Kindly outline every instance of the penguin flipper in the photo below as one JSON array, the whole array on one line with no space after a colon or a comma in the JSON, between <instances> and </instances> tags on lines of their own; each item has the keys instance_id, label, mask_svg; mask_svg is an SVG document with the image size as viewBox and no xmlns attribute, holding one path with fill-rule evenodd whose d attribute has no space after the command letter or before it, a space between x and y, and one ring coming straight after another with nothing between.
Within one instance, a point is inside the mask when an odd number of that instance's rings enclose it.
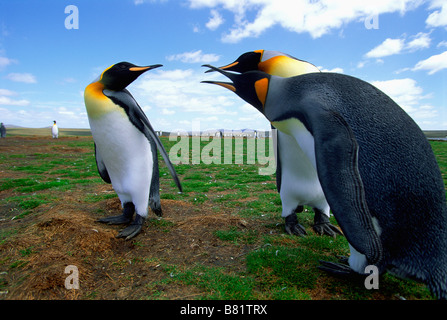
<instances>
[{"instance_id":1,"label":"penguin flipper","mask_svg":"<svg viewBox=\"0 0 447 320\"><path fill-rule=\"evenodd\" d=\"M353 132L348 124L340 114L320 104L312 105L307 104L305 110L310 110L306 116L310 130L314 136L317 171L319 179L327 200L341 228L349 243L359 252L365 255L370 264L376 264L382 259L382 247L380 239L373 225L372 217L367 204L362 180L358 167L358 155L359 147Z\"/></svg>"},{"instance_id":2,"label":"penguin flipper","mask_svg":"<svg viewBox=\"0 0 447 320\"><path fill-rule=\"evenodd\" d=\"M111 182L111 180L104 163L101 156L97 151L96 144L94 144L95 152L95 157L98 171L101 177L105 182L110 184Z\"/></svg>"},{"instance_id":3,"label":"penguin flipper","mask_svg":"<svg viewBox=\"0 0 447 320\"><path fill-rule=\"evenodd\" d=\"M157 135L155 133L149 122L147 120L147 123L143 121L144 126L144 130L143 132L146 136L147 137L152 137L156 144L161 155L162 155L163 159L167 166L170 173L180 192L182 192L182 187L180 181L174 168L164 147Z\"/></svg>"},{"instance_id":4,"label":"penguin flipper","mask_svg":"<svg viewBox=\"0 0 447 320\"><path fill-rule=\"evenodd\" d=\"M271 124L272 134L273 146L275 158L276 166L276 181L277 189L278 193L280 193L281 185L281 176L282 172L281 169L281 165L279 151L279 143L278 130L272 125Z\"/></svg>"},{"instance_id":5,"label":"penguin flipper","mask_svg":"<svg viewBox=\"0 0 447 320\"><path fill-rule=\"evenodd\" d=\"M149 201L149 206L156 215L160 217L162 216L162 212L160 196L159 187L159 174L158 155L157 146L153 143L151 143L151 147L153 159L153 170L150 188Z\"/></svg>"},{"instance_id":6,"label":"penguin flipper","mask_svg":"<svg viewBox=\"0 0 447 320\"><path fill-rule=\"evenodd\" d=\"M182 187L180 181L174 168L164 147L159 138L155 133L148 119L143 111L129 91L125 89L121 91L115 91L104 89L103 93L115 103L123 108L133 125L144 134L149 141L154 141L162 156L164 161L180 192L182 192Z\"/></svg>"}]
</instances>

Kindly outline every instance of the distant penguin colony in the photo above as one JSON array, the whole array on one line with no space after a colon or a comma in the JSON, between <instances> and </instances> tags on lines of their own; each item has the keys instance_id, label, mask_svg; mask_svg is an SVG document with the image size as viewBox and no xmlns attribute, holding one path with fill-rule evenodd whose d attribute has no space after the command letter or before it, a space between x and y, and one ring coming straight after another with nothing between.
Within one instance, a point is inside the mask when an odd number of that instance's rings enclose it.
<instances>
[{"instance_id":1,"label":"distant penguin colony","mask_svg":"<svg viewBox=\"0 0 447 320\"><path fill-rule=\"evenodd\" d=\"M52 130L51 128L52 133L52 137L53 139L57 139L58 137L59 132L58 127L55 120L53 122Z\"/></svg>"},{"instance_id":2,"label":"distant penguin colony","mask_svg":"<svg viewBox=\"0 0 447 320\"><path fill-rule=\"evenodd\" d=\"M303 211L305 205L312 206L315 212L313 229L319 234L334 236L342 233L329 222L330 208L327 202L319 181L314 163L315 159L313 138L302 125L297 133L298 140L283 132L278 130L276 145L276 170L277 188L280 193L282 205L282 216L285 220L285 229L288 234L301 236L307 234L303 226L299 224L296 214ZM219 69L242 73L257 70L263 71L272 75L283 77L290 77L310 73L321 72L317 67L307 62L277 51L258 50L242 54L237 60Z\"/></svg>"},{"instance_id":3,"label":"distant penguin colony","mask_svg":"<svg viewBox=\"0 0 447 320\"><path fill-rule=\"evenodd\" d=\"M440 170L430 145L419 127L397 104L381 91L364 81L347 75L332 73L308 73L288 78L277 77L261 71L250 71L239 74L225 71L210 65L204 65L228 77L232 82L208 81L201 82L219 85L232 91L263 114L275 128L284 133L308 150L307 155L316 171L326 200L349 243L351 254L346 264L322 262L321 269L336 274L364 274L366 266L375 264L380 274L389 271L401 277L415 279L426 284L438 298L447 299L447 210L444 185Z\"/></svg>"},{"instance_id":4,"label":"distant penguin colony","mask_svg":"<svg viewBox=\"0 0 447 320\"><path fill-rule=\"evenodd\" d=\"M123 209L122 215L100 219L99 222L110 224L131 224L119 233L117 237L122 237L130 239L138 235L148 214L148 204L156 215L162 216L159 191L159 174L157 148L159 150L178 188L182 191L179 179L159 138L155 133L147 117L126 87L145 72L163 66L157 65L142 67L126 62L120 62L106 69L99 78L86 87L84 95L87 112L91 130L95 145L95 151L97 167L100 175L105 182L111 183L121 202ZM136 211L136 215L133 221L133 216Z\"/></svg>"}]
</instances>

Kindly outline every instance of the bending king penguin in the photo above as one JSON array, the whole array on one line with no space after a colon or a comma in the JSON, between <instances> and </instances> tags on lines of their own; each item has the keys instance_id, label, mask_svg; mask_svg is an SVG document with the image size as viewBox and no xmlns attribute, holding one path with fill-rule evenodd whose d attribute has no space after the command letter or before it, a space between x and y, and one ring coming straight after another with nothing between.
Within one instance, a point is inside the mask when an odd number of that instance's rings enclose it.
<instances>
[{"instance_id":1,"label":"bending king penguin","mask_svg":"<svg viewBox=\"0 0 447 320\"><path fill-rule=\"evenodd\" d=\"M282 205L282 216L285 220L285 230L288 234L302 236L307 234L304 227L299 224L296 213L302 212L305 205L312 206L315 213L313 229L317 234L335 236L342 233L329 222L330 212L330 207L326 200L315 169L312 163L314 160L313 139L303 126L300 131L298 141L288 134L278 130L276 142L276 171L277 189L280 194ZM271 75L282 77L291 77L309 73L320 73L319 69L310 63L277 51L261 50L256 50L243 54L233 62L218 69L242 73L257 70L265 72Z\"/></svg>"},{"instance_id":2,"label":"bending king penguin","mask_svg":"<svg viewBox=\"0 0 447 320\"><path fill-rule=\"evenodd\" d=\"M340 263L323 262L322 269L335 274L365 274L366 266L375 265L380 274L389 271L399 276L424 282L438 298L447 299L447 209L444 183L434 154L425 136L417 125L392 99L370 84L354 77L333 73L310 73L288 78L273 76L261 71L253 71L237 74L206 65L229 78L233 82L207 81L202 82L220 85L231 90L262 113L278 130L288 134L299 142L304 131L311 136L314 144L312 161L326 199L349 244L351 255Z\"/></svg>"},{"instance_id":3,"label":"bending king penguin","mask_svg":"<svg viewBox=\"0 0 447 320\"><path fill-rule=\"evenodd\" d=\"M106 69L97 80L86 87L84 97L92 134L95 144L95 152L97 167L100 175L105 182L111 183L121 202L123 209L122 215L100 219L99 222L111 224L131 224L126 228L122 230L117 237L133 238L140 232L148 212L148 206L160 217L162 213L159 192L159 176L157 150L159 150L178 188L182 191L181 184L164 148L146 116L126 87L146 71L163 66L156 65L140 67L127 62L120 62ZM136 211L135 220L131 219Z\"/></svg>"}]
</instances>

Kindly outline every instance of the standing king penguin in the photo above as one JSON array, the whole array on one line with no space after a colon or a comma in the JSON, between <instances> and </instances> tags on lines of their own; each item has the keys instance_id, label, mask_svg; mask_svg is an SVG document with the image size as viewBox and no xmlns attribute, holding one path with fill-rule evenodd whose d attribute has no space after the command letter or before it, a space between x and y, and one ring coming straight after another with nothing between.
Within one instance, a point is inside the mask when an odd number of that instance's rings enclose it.
<instances>
[{"instance_id":1,"label":"standing king penguin","mask_svg":"<svg viewBox=\"0 0 447 320\"><path fill-rule=\"evenodd\" d=\"M52 132L52 138L55 139L55 138L57 139L58 138L58 134L59 132L58 127L55 120L53 121Z\"/></svg>"},{"instance_id":2,"label":"standing king penguin","mask_svg":"<svg viewBox=\"0 0 447 320\"><path fill-rule=\"evenodd\" d=\"M327 202L320 184L316 170L312 163L314 162L313 139L303 125L298 135L299 139L295 140L293 136L278 130L276 142L276 173L277 189L280 194L282 205L282 216L285 220L285 229L288 234L301 236L306 234L304 227L299 224L296 213L302 212L305 205L313 207L315 213L313 229L317 234L333 236L342 232L329 222L330 212L330 207ZM237 60L219 69L242 73L250 71L259 70L275 76L284 77L291 77L309 73L321 72L318 68L310 63L277 51L258 50L242 54Z\"/></svg>"},{"instance_id":3,"label":"standing king penguin","mask_svg":"<svg viewBox=\"0 0 447 320\"><path fill-rule=\"evenodd\" d=\"M447 209L443 179L431 147L420 128L392 99L370 84L354 77L333 73L311 73L289 78L282 78L259 71L253 71L237 74L225 71L209 65L204 65L228 77L233 82L202 81L206 83L216 84L231 90L262 113L277 129L290 135L299 141L304 127L314 140L313 164L316 169L326 199L350 246L349 260L338 263L322 262L321 269L337 274L365 274L366 265L376 265L380 275L387 270L401 277L414 279L425 283L437 298L447 299Z\"/></svg>"},{"instance_id":4,"label":"standing king penguin","mask_svg":"<svg viewBox=\"0 0 447 320\"><path fill-rule=\"evenodd\" d=\"M178 177L161 142L155 133L147 117L126 87L146 71L163 66L157 65L142 67L126 62L120 62L106 69L99 78L87 86L84 94L85 102L92 134L95 144L95 152L97 167L100 175L105 182L111 183L121 202L123 209L122 215L104 218L97 221L110 224L131 224L126 228L122 230L117 237L133 238L140 232L148 212L148 204L157 216L162 216L159 192L159 176L157 148L160 152L178 188L183 191ZM137 215L132 222L135 211Z\"/></svg>"}]
</instances>

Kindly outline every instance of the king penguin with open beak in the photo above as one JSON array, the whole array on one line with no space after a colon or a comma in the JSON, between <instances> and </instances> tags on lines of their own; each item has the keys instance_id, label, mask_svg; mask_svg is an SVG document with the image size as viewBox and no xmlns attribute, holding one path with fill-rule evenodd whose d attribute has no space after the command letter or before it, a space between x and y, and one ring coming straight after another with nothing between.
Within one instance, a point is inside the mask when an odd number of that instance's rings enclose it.
<instances>
[{"instance_id":1,"label":"king penguin with open beak","mask_svg":"<svg viewBox=\"0 0 447 320\"><path fill-rule=\"evenodd\" d=\"M312 136L307 133L304 127L302 127L298 142L290 135L278 130L274 147L276 151L276 175L277 189L280 194L282 205L282 216L285 220L285 230L288 234L302 236L307 234L304 227L298 223L297 213L302 212L305 205L313 207L315 213L313 229L316 233L321 235L325 234L333 237L341 233L338 228L332 225L329 220L330 214L330 207L326 200L315 169L312 164L314 155ZM250 71L259 70L275 76L284 77L291 77L309 73L321 72L318 68L310 63L281 52L265 50L257 50L243 54L232 63L222 67L220 69L242 73Z\"/></svg>"},{"instance_id":2,"label":"king penguin with open beak","mask_svg":"<svg viewBox=\"0 0 447 320\"><path fill-rule=\"evenodd\" d=\"M123 209L122 215L100 219L99 222L111 224L131 224L119 233L117 237L122 237L130 239L138 235L148 214L148 205L157 216L162 216L159 191L159 174L157 150L159 150L178 188L182 191L181 183L169 158L161 142L155 133L148 119L132 95L125 88L145 72L163 65L155 65L142 67L126 62L120 62L104 70L99 78L86 87L84 97L92 134L95 144L95 152L97 167L100 175L105 182L111 183L121 202ZM136 211L135 219L132 218Z\"/></svg>"},{"instance_id":3,"label":"king penguin with open beak","mask_svg":"<svg viewBox=\"0 0 447 320\"><path fill-rule=\"evenodd\" d=\"M347 75L332 73L311 73L289 78L282 78L259 71L252 71L236 74L205 65L229 78L233 82L202 81L226 87L258 110L279 130L288 134L298 142L304 129L312 137L314 154L312 161L326 199L349 244L350 256L339 263L322 262L321 269L336 274L365 274L367 266L374 265L380 274L389 271L401 277L418 280L426 284L434 295L441 299L447 299L447 209L444 183L435 156L424 134L410 116L389 97L369 83Z\"/></svg>"}]
</instances>

